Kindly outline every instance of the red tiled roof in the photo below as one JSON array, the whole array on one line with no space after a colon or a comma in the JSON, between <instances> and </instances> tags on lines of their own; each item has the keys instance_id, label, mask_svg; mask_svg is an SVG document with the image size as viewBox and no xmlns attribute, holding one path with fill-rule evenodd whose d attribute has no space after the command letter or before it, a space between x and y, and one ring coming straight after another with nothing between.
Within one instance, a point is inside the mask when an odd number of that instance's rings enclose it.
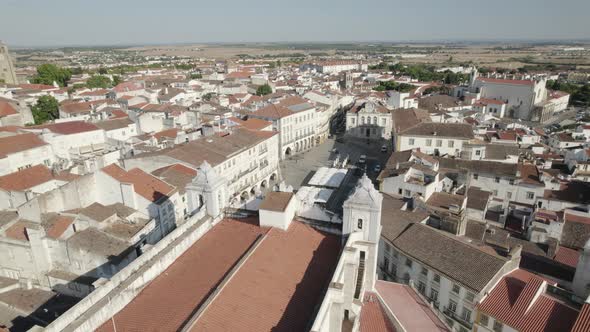
<instances>
[{"instance_id":1,"label":"red tiled roof","mask_svg":"<svg viewBox=\"0 0 590 332\"><path fill-rule=\"evenodd\" d=\"M0 100L0 117L3 117L11 115L18 114L18 113L12 105L12 104L6 101L2 100Z\"/></svg>"},{"instance_id":2,"label":"red tiled roof","mask_svg":"<svg viewBox=\"0 0 590 332\"><path fill-rule=\"evenodd\" d=\"M277 119L289 116L295 113L293 112L286 107L274 104L270 104L270 105L264 107L252 113L254 115L273 119Z\"/></svg>"},{"instance_id":3,"label":"red tiled roof","mask_svg":"<svg viewBox=\"0 0 590 332\"><path fill-rule=\"evenodd\" d=\"M254 72L246 71L235 71L237 72L233 72L226 75L225 76L226 79L246 79L250 78L251 75L255 74Z\"/></svg>"},{"instance_id":4,"label":"red tiled roof","mask_svg":"<svg viewBox=\"0 0 590 332\"><path fill-rule=\"evenodd\" d=\"M0 138L0 157L19 152L43 146L47 144L36 135L32 133L28 133L26 134L22 134L4 137Z\"/></svg>"},{"instance_id":5,"label":"red tiled roof","mask_svg":"<svg viewBox=\"0 0 590 332\"><path fill-rule=\"evenodd\" d=\"M590 331L590 303L584 303L584 304L576 321L575 324L572 329L571 332L586 332Z\"/></svg>"},{"instance_id":6,"label":"red tiled roof","mask_svg":"<svg viewBox=\"0 0 590 332\"><path fill-rule=\"evenodd\" d=\"M71 121L69 122L55 123L29 127L27 128L38 129L46 129L54 133L58 134L67 135L98 130L101 129L91 123L86 122L82 121Z\"/></svg>"},{"instance_id":7,"label":"red tiled roof","mask_svg":"<svg viewBox=\"0 0 590 332\"><path fill-rule=\"evenodd\" d=\"M102 171L116 180L123 183L130 183L134 185L134 191L138 194L150 201L155 202L171 193L174 189L173 187L138 168L134 168L128 171L126 171L114 163L108 166L103 168Z\"/></svg>"},{"instance_id":8,"label":"red tiled roof","mask_svg":"<svg viewBox=\"0 0 590 332\"><path fill-rule=\"evenodd\" d=\"M27 222L21 221L17 221L17 222L7 229L5 231L5 235L10 238L22 241L29 241L28 238L27 231L26 233Z\"/></svg>"},{"instance_id":9,"label":"red tiled roof","mask_svg":"<svg viewBox=\"0 0 590 332\"><path fill-rule=\"evenodd\" d=\"M43 165L38 165L2 176L0 176L0 189L3 189L7 191L23 191L52 180L54 179L53 175L50 169Z\"/></svg>"},{"instance_id":10,"label":"red tiled roof","mask_svg":"<svg viewBox=\"0 0 590 332\"><path fill-rule=\"evenodd\" d=\"M575 321L578 314L577 310L552 297L546 293L538 294L543 283L542 278L524 270L517 269L504 277L478 306L480 311L519 331L525 332L542 331L568 331Z\"/></svg>"},{"instance_id":11,"label":"red tiled roof","mask_svg":"<svg viewBox=\"0 0 590 332\"><path fill-rule=\"evenodd\" d=\"M253 222L248 222L232 220L224 220L215 226L193 245L169 267L147 286L123 309L96 330L100 332L115 331L112 324L114 320L117 331L152 331L167 332L178 331L184 322L207 298L212 290L219 285L225 275L254 242L259 235L265 233L265 229L260 228Z\"/></svg>"},{"instance_id":12,"label":"red tiled roof","mask_svg":"<svg viewBox=\"0 0 590 332\"><path fill-rule=\"evenodd\" d=\"M581 216L570 212L566 210L564 214L564 221L566 222L570 222L581 223L590 225L590 216Z\"/></svg>"},{"instance_id":13,"label":"red tiled roof","mask_svg":"<svg viewBox=\"0 0 590 332\"><path fill-rule=\"evenodd\" d=\"M239 119L236 117L231 117L230 120L248 129L253 130L261 130L272 125L272 123L271 122L256 118L248 118L247 120L243 120Z\"/></svg>"},{"instance_id":14,"label":"red tiled roof","mask_svg":"<svg viewBox=\"0 0 590 332\"><path fill-rule=\"evenodd\" d=\"M116 109L111 112L111 117L109 117L113 119L118 118L124 118L129 116L124 112L125 111L118 109Z\"/></svg>"},{"instance_id":15,"label":"red tiled roof","mask_svg":"<svg viewBox=\"0 0 590 332\"><path fill-rule=\"evenodd\" d=\"M580 254L580 252L576 250L561 246L560 246L557 251L555 256L553 259L556 261L561 263L575 268L577 265Z\"/></svg>"},{"instance_id":16,"label":"red tiled roof","mask_svg":"<svg viewBox=\"0 0 590 332\"><path fill-rule=\"evenodd\" d=\"M488 83L505 84L526 85L534 85L534 81L528 80L520 80L500 79L492 78L478 77L477 80Z\"/></svg>"},{"instance_id":17,"label":"red tiled roof","mask_svg":"<svg viewBox=\"0 0 590 332\"><path fill-rule=\"evenodd\" d=\"M58 215L56 219L52 224L50 228L46 231L47 236L51 237L52 238L57 239L66 231L69 226L73 223L74 219L73 217Z\"/></svg>"},{"instance_id":18,"label":"red tiled roof","mask_svg":"<svg viewBox=\"0 0 590 332\"><path fill-rule=\"evenodd\" d=\"M409 331L450 331L433 311L429 304L424 302L416 293L412 288L407 285L378 280L375 285L376 292L380 295L384 302L404 327Z\"/></svg>"},{"instance_id":19,"label":"red tiled roof","mask_svg":"<svg viewBox=\"0 0 590 332\"><path fill-rule=\"evenodd\" d=\"M197 175L197 170L194 169L183 165L181 164L173 164L171 165L162 167L152 172L154 175L158 176L169 171L179 172L193 177Z\"/></svg>"},{"instance_id":20,"label":"red tiled roof","mask_svg":"<svg viewBox=\"0 0 590 332\"><path fill-rule=\"evenodd\" d=\"M53 86L54 85L37 84L20 84L19 87L23 89L30 90L56 90L59 89Z\"/></svg>"},{"instance_id":21,"label":"red tiled roof","mask_svg":"<svg viewBox=\"0 0 590 332\"><path fill-rule=\"evenodd\" d=\"M164 138L176 138L178 134L179 129L175 128L171 128L171 129L164 130L153 134L153 137L157 139L159 141Z\"/></svg>"},{"instance_id":22,"label":"red tiled roof","mask_svg":"<svg viewBox=\"0 0 590 332\"><path fill-rule=\"evenodd\" d=\"M380 303L375 293L366 292L360 315L360 332L397 332L388 317L386 312Z\"/></svg>"},{"instance_id":23,"label":"red tiled roof","mask_svg":"<svg viewBox=\"0 0 590 332\"><path fill-rule=\"evenodd\" d=\"M498 100L485 98L481 98L476 101L477 104L486 105L490 104L501 105L506 104L505 102Z\"/></svg>"},{"instance_id":24,"label":"red tiled roof","mask_svg":"<svg viewBox=\"0 0 590 332\"><path fill-rule=\"evenodd\" d=\"M305 331L313 317L315 308L322 300L322 291L331 277L340 251L340 240L338 236L324 234L298 221L293 221L287 231L271 229L266 237L196 322L190 331Z\"/></svg>"}]
</instances>

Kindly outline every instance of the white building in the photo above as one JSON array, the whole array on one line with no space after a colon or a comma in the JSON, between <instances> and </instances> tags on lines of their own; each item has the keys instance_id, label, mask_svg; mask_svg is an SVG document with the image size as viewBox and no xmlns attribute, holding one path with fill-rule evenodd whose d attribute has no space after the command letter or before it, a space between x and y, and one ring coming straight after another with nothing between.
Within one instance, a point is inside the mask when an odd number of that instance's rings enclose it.
<instances>
[{"instance_id":1,"label":"white building","mask_svg":"<svg viewBox=\"0 0 590 332\"><path fill-rule=\"evenodd\" d=\"M440 155L459 156L463 148L463 144L467 143L474 138L472 126L467 124L443 123L420 123L412 127L403 131L398 135L397 144L397 151L401 151L419 148L422 152L433 155Z\"/></svg>"},{"instance_id":2,"label":"white building","mask_svg":"<svg viewBox=\"0 0 590 332\"><path fill-rule=\"evenodd\" d=\"M354 136L359 138L376 139L390 139L392 134L392 118L391 111L383 105L370 100L358 100L355 104L346 114L346 131L348 135Z\"/></svg>"},{"instance_id":3,"label":"white building","mask_svg":"<svg viewBox=\"0 0 590 332\"><path fill-rule=\"evenodd\" d=\"M317 114L316 107L301 97L288 97L273 104L270 104L253 112L247 113L250 116L272 122L274 130L279 132L279 146L281 159L308 150L317 144L316 139L316 131L318 127L318 122L320 119Z\"/></svg>"},{"instance_id":4,"label":"white building","mask_svg":"<svg viewBox=\"0 0 590 332\"><path fill-rule=\"evenodd\" d=\"M4 175L28 168L40 164L47 166L51 166L55 160L55 156L51 145L44 141L36 135L32 133L18 134L6 136L0 138L0 175Z\"/></svg>"}]
</instances>

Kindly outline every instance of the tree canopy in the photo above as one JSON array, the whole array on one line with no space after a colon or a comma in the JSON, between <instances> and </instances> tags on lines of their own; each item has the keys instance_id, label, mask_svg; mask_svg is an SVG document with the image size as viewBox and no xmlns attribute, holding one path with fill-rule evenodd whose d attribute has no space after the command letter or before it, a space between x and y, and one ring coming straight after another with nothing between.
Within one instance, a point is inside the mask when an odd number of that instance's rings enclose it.
<instances>
[{"instance_id":1,"label":"tree canopy","mask_svg":"<svg viewBox=\"0 0 590 332\"><path fill-rule=\"evenodd\" d=\"M112 83L111 79L109 77L101 75L97 75L90 77L86 82L86 86L89 88L103 88L103 89L111 87Z\"/></svg>"},{"instance_id":2,"label":"tree canopy","mask_svg":"<svg viewBox=\"0 0 590 332\"><path fill-rule=\"evenodd\" d=\"M53 64L43 64L37 67L37 74L32 80L33 83L51 85L55 82L60 86L63 87L67 85L67 81L71 78L71 73L69 69L62 68L57 66Z\"/></svg>"},{"instance_id":3,"label":"tree canopy","mask_svg":"<svg viewBox=\"0 0 590 332\"><path fill-rule=\"evenodd\" d=\"M404 83L399 83L392 81L384 81L380 82L379 81L379 85L373 89L377 91L391 91L408 92L414 89L415 87L416 86L410 84Z\"/></svg>"},{"instance_id":4,"label":"tree canopy","mask_svg":"<svg viewBox=\"0 0 590 332\"><path fill-rule=\"evenodd\" d=\"M266 95L272 93L272 88L267 84L263 84L265 85L262 85L257 88L256 95L261 96Z\"/></svg>"},{"instance_id":5,"label":"tree canopy","mask_svg":"<svg viewBox=\"0 0 590 332\"><path fill-rule=\"evenodd\" d=\"M45 122L59 118L59 106L57 100L53 97L48 95L44 95L37 100L36 104L31 107L32 114L35 122L35 124L41 124Z\"/></svg>"},{"instance_id":6,"label":"tree canopy","mask_svg":"<svg viewBox=\"0 0 590 332\"><path fill-rule=\"evenodd\" d=\"M570 94L570 104L581 107L590 107L590 84L581 85L570 83L558 81L548 80L546 86L549 89L562 91Z\"/></svg>"}]
</instances>

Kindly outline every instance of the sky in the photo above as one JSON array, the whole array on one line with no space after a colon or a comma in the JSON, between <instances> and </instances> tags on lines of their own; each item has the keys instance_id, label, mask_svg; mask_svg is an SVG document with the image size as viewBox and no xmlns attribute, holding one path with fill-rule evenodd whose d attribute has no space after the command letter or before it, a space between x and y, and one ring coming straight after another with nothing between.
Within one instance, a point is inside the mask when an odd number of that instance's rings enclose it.
<instances>
[{"instance_id":1,"label":"sky","mask_svg":"<svg viewBox=\"0 0 590 332\"><path fill-rule=\"evenodd\" d=\"M420 0L416 1L408 0L273 0L141 0L0 0L0 39L10 46L126 45L220 42L278 42L399 41L525 40L557 40L590 39L590 0Z\"/></svg>"}]
</instances>

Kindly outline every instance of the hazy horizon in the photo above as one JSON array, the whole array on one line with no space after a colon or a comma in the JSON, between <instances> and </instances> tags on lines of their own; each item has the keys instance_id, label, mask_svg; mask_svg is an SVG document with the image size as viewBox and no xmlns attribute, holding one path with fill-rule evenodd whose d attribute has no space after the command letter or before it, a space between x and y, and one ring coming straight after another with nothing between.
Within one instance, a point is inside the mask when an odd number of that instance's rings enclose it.
<instances>
[{"instance_id":1,"label":"hazy horizon","mask_svg":"<svg viewBox=\"0 0 590 332\"><path fill-rule=\"evenodd\" d=\"M590 9L590 1L568 0L562 2L526 0L513 1L499 0L492 3L476 3L464 0L406 2L387 0L370 0L362 2L328 0L320 1L302 0L285 4L264 0L254 0L249 3L233 0L215 3L199 4L186 0L164 2L152 0L138 1L122 1L104 0L99 5L86 0L65 0L57 2L34 0L8 0L0 14L0 39L11 47L46 47L172 45L246 43L317 43L384 42L388 43L483 42L540 42L547 41L564 42L589 41L590 21L586 18Z\"/></svg>"}]
</instances>

